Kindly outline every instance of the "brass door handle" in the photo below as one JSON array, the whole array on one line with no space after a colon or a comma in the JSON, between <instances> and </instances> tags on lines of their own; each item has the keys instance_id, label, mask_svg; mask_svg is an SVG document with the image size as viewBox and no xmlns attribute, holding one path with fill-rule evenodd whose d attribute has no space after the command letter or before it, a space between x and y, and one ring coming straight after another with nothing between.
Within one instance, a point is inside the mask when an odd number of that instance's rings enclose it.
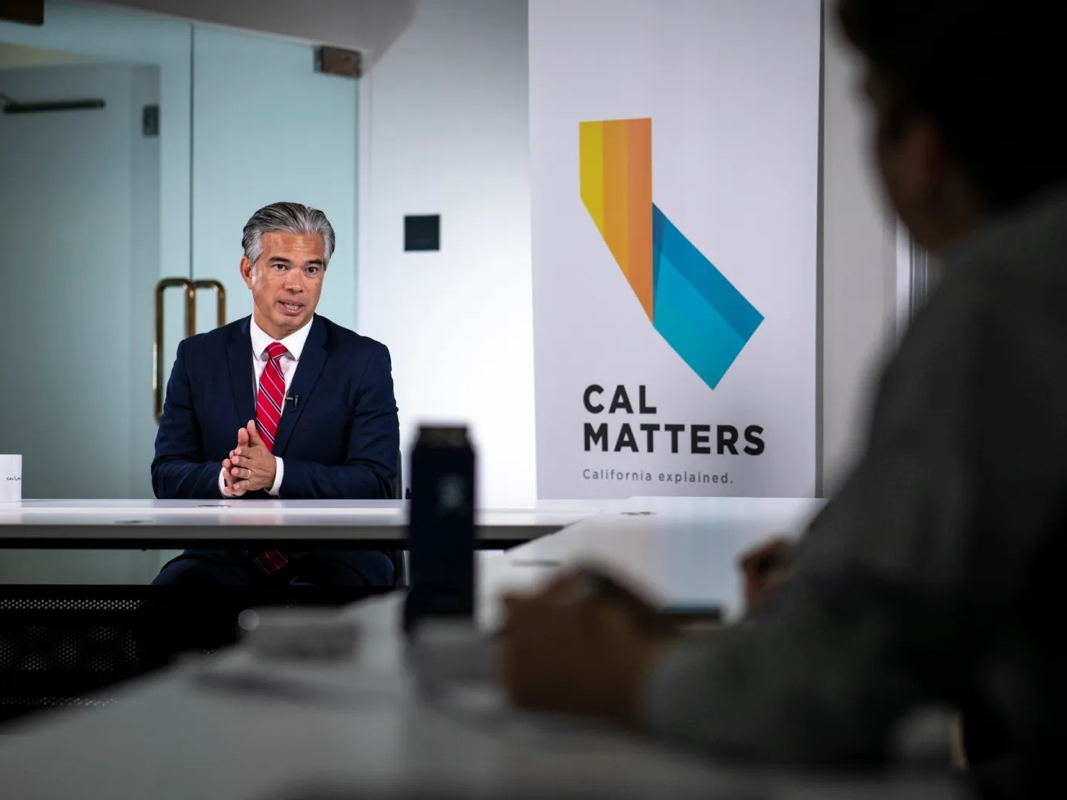
<instances>
[{"instance_id":1,"label":"brass door handle","mask_svg":"<svg viewBox=\"0 0 1067 800\"><path fill-rule=\"evenodd\" d=\"M226 324L226 294L224 286L219 281L210 279L192 280L185 278L176 277L161 279L155 286L154 321L155 325L153 348L153 396L155 421L158 423L162 415L164 402L164 394L162 350L164 335L164 295L167 290L173 288L181 288L184 293L184 335L186 339L197 333L196 316L196 296L199 289L212 290L216 296L216 322L219 327Z\"/></svg>"}]
</instances>

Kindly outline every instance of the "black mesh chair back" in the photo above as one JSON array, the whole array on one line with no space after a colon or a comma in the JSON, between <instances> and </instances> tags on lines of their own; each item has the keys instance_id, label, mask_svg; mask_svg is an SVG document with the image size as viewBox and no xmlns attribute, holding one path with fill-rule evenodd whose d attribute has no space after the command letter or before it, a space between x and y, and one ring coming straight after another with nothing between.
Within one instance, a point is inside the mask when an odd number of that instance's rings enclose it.
<instances>
[{"instance_id":1,"label":"black mesh chair back","mask_svg":"<svg viewBox=\"0 0 1067 800\"><path fill-rule=\"evenodd\" d=\"M95 707L111 703L111 687L170 664L182 653L210 653L235 643L238 636L237 618L244 609L254 607L341 606L383 590L367 588L355 592L349 587L261 587L213 588L119 585L62 586L0 584L0 723L43 709L70 706Z\"/></svg>"}]
</instances>

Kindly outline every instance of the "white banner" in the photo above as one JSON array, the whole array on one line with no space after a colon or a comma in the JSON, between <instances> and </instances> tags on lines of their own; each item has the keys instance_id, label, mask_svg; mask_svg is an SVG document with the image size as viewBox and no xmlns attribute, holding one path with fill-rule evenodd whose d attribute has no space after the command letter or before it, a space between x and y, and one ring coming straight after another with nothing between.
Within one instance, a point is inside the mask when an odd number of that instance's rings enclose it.
<instances>
[{"instance_id":1,"label":"white banner","mask_svg":"<svg viewBox=\"0 0 1067 800\"><path fill-rule=\"evenodd\" d=\"M816 426L816 273L820 38L820 0L529 0L532 225L538 492L540 498L618 498L643 495L812 496L815 488Z\"/></svg>"}]
</instances>

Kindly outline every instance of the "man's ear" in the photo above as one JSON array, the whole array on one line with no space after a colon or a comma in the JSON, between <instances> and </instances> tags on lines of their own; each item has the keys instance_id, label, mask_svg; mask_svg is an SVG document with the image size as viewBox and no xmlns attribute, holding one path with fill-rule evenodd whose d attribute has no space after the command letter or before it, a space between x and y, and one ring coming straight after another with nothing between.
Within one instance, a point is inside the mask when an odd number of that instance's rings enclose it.
<instances>
[{"instance_id":1,"label":"man's ear","mask_svg":"<svg viewBox=\"0 0 1067 800\"><path fill-rule=\"evenodd\" d=\"M252 279L253 263L246 256L242 256L240 264L240 272L248 288L252 289Z\"/></svg>"}]
</instances>

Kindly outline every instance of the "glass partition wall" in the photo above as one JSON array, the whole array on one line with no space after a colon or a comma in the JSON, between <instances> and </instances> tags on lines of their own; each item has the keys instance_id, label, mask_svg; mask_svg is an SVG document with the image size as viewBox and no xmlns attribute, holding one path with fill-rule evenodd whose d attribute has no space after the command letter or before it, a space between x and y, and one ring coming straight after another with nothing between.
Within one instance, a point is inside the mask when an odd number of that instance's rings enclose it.
<instances>
[{"instance_id":1,"label":"glass partition wall","mask_svg":"<svg viewBox=\"0 0 1067 800\"><path fill-rule=\"evenodd\" d=\"M336 229L337 245L319 311L344 326L355 327L357 81L316 72L312 44L88 3L49 2L43 27L0 22L0 249L7 307L0 321L0 452L23 455L23 498L151 498L150 465L162 393L179 339L251 313L251 298L238 272L242 226L255 209L278 200L297 200L323 209ZM8 554L0 564L0 580L143 581L155 574L161 554Z\"/></svg>"},{"instance_id":2,"label":"glass partition wall","mask_svg":"<svg viewBox=\"0 0 1067 800\"><path fill-rule=\"evenodd\" d=\"M315 72L313 45L89 4L49 3L44 26L0 25L0 230L9 308L0 318L0 409L0 450L24 456L24 498L150 498L149 463L162 394L178 339L251 313L251 300L238 272L242 226L256 208L284 198L322 207L337 230L338 247L319 311L343 325L354 326L357 82Z\"/></svg>"}]
</instances>

